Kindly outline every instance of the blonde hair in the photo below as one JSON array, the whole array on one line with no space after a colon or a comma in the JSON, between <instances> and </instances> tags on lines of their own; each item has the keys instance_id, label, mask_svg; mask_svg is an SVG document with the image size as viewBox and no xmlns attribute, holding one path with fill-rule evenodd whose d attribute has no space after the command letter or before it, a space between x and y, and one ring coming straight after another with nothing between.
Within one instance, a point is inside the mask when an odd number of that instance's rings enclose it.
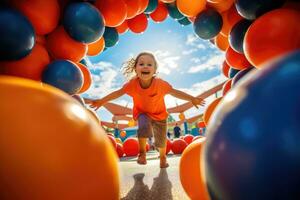
<instances>
[{"instance_id":1,"label":"blonde hair","mask_svg":"<svg viewBox=\"0 0 300 200\"><path fill-rule=\"evenodd\" d=\"M155 66L155 70L157 70L158 66L158 63L156 58L154 54L150 52L140 52L135 58L131 58L125 62L123 63L122 68L121 70L123 75L124 75L127 80L131 80L132 78L136 77L136 73L135 71L136 65L140 57L144 55L147 55L152 57L154 61Z\"/></svg>"}]
</instances>

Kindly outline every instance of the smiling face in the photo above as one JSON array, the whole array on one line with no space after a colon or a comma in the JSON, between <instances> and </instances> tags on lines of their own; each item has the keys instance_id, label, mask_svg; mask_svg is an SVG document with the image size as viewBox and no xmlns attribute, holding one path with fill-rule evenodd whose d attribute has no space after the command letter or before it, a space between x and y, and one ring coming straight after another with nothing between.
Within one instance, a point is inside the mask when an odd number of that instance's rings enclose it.
<instances>
[{"instance_id":1,"label":"smiling face","mask_svg":"<svg viewBox=\"0 0 300 200\"><path fill-rule=\"evenodd\" d=\"M141 81L145 81L146 82L151 81L151 80L153 76L156 72L157 67L156 64L154 57L150 55L145 54L140 56L139 56L136 63L135 70L138 77Z\"/></svg>"}]
</instances>

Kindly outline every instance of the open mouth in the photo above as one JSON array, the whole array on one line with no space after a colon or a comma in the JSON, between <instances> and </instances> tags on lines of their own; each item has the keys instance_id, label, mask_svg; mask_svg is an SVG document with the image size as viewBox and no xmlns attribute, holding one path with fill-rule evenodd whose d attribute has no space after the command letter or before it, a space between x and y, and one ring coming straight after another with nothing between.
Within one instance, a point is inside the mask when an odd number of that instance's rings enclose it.
<instances>
[{"instance_id":1,"label":"open mouth","mask_svg":"<svg viewBox=\"0 0 300 200\"><path fill-rule=\"evenodd\" d=\"M149 72L140 72L144 75L149 75L151 73Z\"/></svg>"}]
</instances>

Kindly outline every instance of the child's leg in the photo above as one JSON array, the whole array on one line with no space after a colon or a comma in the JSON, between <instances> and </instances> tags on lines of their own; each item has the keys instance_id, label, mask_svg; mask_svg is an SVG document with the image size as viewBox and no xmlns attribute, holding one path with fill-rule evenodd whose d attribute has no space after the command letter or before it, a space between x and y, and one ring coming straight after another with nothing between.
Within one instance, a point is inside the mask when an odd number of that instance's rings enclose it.
<instances>
[{"instance_id":1,"label":"child's leg","mask_svg":"<svg viewBox=\"0 0 300 200\"><path fill-rule=\"evenodd\" d=\"M146 148L147 138L138 138L139 144L139 154L137 162L139 164L145 164L147 163L146 158Z\"/></svg>"},{"instance_id":2,"label":"child's leg","mask_svg":"<svg viewBox=\"0 0 300 200\"><path fill-rule=\"evenodd\" d=\"M154 121L152 122L153 130L155 141L155 146L158 148L160 156L160 166L161 168L165 168L169 166L168 162L167 164L166 147L166 141L167 127L166 120L162 120L164 121Z\"/></svg>"},{"instance_id":3,"label":"child's leg","mask_svg":"<svg viewBox=\"0 0 300 200\"><path fill-rule=\"evenodd\" d=\"M148 116L144 114L140 114L138 118L138 128L137 132L139 144L139 154L137 162L139 164L145 164L147 163L146 158L146 149L147 139L151 136L152 136L151 124L151 120Z\"/></svg>"}]
</instances>

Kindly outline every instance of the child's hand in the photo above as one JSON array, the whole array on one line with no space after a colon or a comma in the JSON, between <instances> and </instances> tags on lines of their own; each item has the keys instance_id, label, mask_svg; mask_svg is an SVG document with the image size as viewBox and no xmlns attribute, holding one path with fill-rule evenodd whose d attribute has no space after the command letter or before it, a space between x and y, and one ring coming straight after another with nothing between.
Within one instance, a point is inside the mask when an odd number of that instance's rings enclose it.
<instances>
[{"instance_id":1,"label":"child's hand","mask_svg":"<svg viewBox=\"0 0 300 200\"><path fill-rule=\"evenodd\" d=\"M198 97L194 97L191 101L192 104L197 108L198 108L198 105L203 106L205 105L205 103L204 99Z\"/></svg>"},{"instance_id":2,"label":"child's hand","mask_svg":"<svg viewBox=\"0 0 300 200\"><path fill-rule=\"evenodd\" d=\"M101 100L103 99L98 99L94 100L90 99L84 99L84 100L86 104L90 104L90 107L95 109L96 110L97 110L105 103Z\"/></svg>"}]
</instances>

